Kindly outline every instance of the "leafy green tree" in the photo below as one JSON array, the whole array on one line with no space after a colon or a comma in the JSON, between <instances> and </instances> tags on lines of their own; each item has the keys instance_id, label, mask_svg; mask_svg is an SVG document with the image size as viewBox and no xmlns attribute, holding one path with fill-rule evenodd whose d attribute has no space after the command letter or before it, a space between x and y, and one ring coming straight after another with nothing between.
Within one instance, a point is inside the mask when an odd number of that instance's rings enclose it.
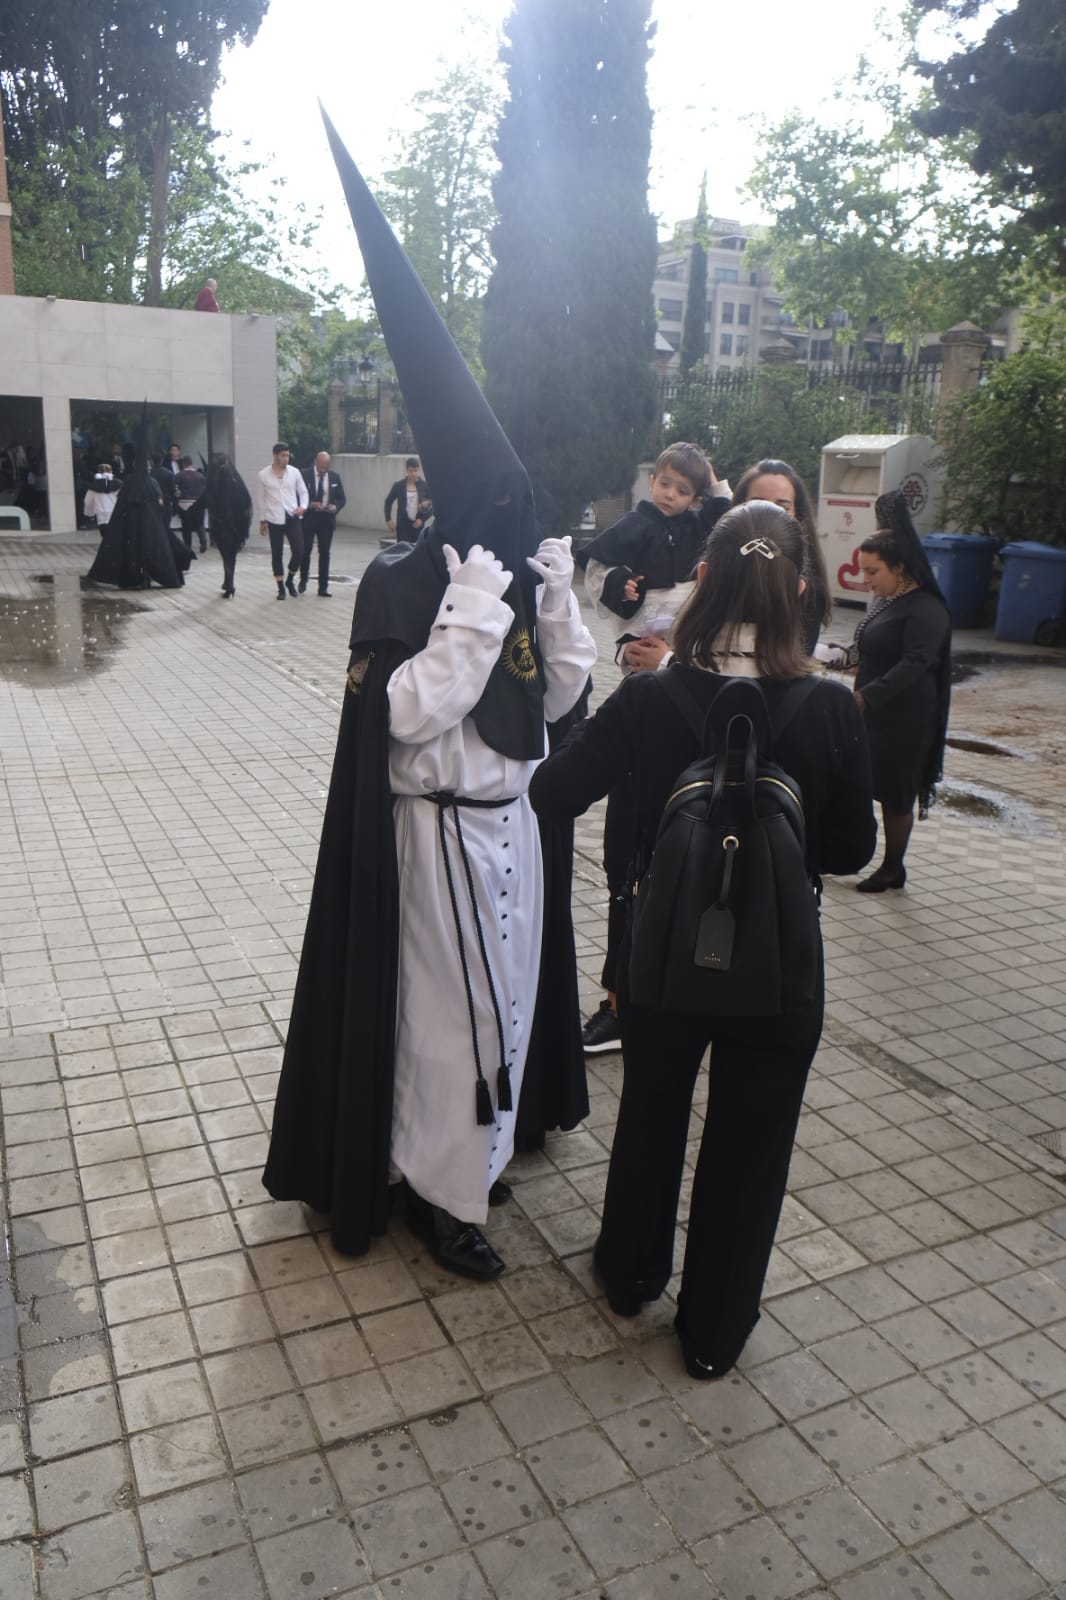
<instances>
[{"instance_id":1,"label":"leafy green tree","mask_svg":"<svg viewBox=\"0 0 1066 1600\"><path fill-rule=\"evenodd\" d=\"M683 374L704 363L706 343L707 263L707 179L705 171L701 184L689 262L688 287L680 351L680 367Z\"/></svg>"},{"instance_id":2,"label":"leafy green tree","mask_svg":"<svg viewBox=\"0 0 1066 1600\"><path fill-rule=\"evenodd\" d=\"M1025 350L994 365L981 387L955 401L939 429L946 461L945 512L954 524L966 531L988 533L1004 539L1031 539L1066 546L1066 354L1061 344L1053 351Z\"/></svg>"},{"instance_id":3,"label":"leafy green tree","mask_svg":"<svg viewBox=\"0 0 1066 1600\"><path fill-rule=\"evenodd\" d=\"M654 411L652 286L656 259L656 233L647 198L651 119L646 86L650 0L515 0L503 53L509 94L496 142L500 165L494 188L499 218L492 240L496 264L486 295L482 346L488 397L532 475L542 521L559 529L571 527L587 500L627 488L646 445Z\"/></svg>"},{"instance_id":4,"label":"leafy green tree","mask_svg":"<svg viewBox=\"0 0 1066 1600\"><path fill-rule=\"evenodd\" d=\"M1019 209L1031 230L1050 239L1060 274L1066 274L1066 15L1061 0L1016 0L1013 7L996 17L981 41L962 47L943 64L921 63L921 70L931 79L935 104L919 108L914 119L921 132L953 140L964 134L971 137L970 163L976 173L991 178L1004 197ZM915 0L919 11L945 14L959 20L977 15L982 8L973 0Z\"/></svg>"},{"instance_id":5,"label":"leafy green tree","mask_svg":"<svg viewBox=\"0 0 1066 1600\"><path fill-rule=\"evenodd\" d=\"M492 264L490 237L496 219L491 186L496 165L493 144L502 101L502 88L495 78L463 65L449 71L438 86L412 96L415 125L401 136L398 164L387 173L379 197L383 209L395 226L408 254L449 329L475 373L480 374L480 335L481 303Z\"/></svg>"},{"instance_id":6,"label":"leafy green tree","mask_svg":"<svg viewBox=\"0 0 1066 1600\"><path fill-rule=\"evenodd\" d=\"M967 317L979 323L994 318L1011 299L1012 278L1021 270L1030 245L1016 222L998 207L996 192L988 180L978 180L968 164L973 142L964 135L932 144L914 120L932 97L914 84L913 32L907 33L899 73L880 77L862 63L854 81L837 89L835 98L862 109L841 124L826 125L793 112L767 131L750 190L775 219L763 242L748 249L752 260L770 263L783 289L787 308L801 321L827 327L838 311L846 313L853 339L874 323L891 337L916 343L924 332L945 328Z\"/></svg>"}]
</instances>

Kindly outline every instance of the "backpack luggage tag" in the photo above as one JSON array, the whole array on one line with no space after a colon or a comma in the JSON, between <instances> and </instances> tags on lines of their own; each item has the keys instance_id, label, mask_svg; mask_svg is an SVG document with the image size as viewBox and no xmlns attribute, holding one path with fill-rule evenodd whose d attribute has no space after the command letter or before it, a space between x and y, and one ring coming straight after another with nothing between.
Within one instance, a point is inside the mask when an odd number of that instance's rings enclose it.
<instances>
[{"instance_id":1,"label":"backpack luggage tag","mask_svg":"<svg viewBox=\"0 0 1066 1600\"><path fill-rule=\"evenodd\" d=\"M699 922L693 961L697 966L718 971L725 971L730 969L735 932L735 918L728 904L728 898L731 881L733 861L739 842L734 835L728 835L724 842L726 857L721 888L718 900L704 911Z\"/></svg>"}]
</instances>

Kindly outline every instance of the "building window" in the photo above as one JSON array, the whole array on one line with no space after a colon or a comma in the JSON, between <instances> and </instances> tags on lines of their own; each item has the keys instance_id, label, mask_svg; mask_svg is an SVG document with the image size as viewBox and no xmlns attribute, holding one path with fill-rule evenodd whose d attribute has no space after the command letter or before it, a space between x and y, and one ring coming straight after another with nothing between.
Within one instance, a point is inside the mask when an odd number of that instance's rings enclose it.
<instances>
[{"instance_id":1,"label":"building window","mask_svg":"<svg viewBox=\"0 0 1066 1600\"><path fill-rule=\"evenodd\" d=\"M660 267L658 276L661 280L670 281L681 281L682 277L682 263L673 263Z\"/></svg>"},{"instance_id":2,"label":"building window","mask_svg":"<svg viewBox=\"0 0 1066 1600\"><path fill-rule=\"evenodd\" d=\"M715 267L714 272L714 281L717 283L735 283L739 281L739 275L737 269L719 267Z\"/></svg>"},{"instance_id":3,"label":"building window","mask_svg":"<svg viewBox=\"0 0 1066 1600\"><path fill-rule=\"evenodd\" d=\"M731 334L723 334L720 336L719 355L727 356L732 354L732 349L733 339Z\"/></svg>"},{"instance_id":4,"label":"building window","mask_svg":"<svg viewBox=\"0 0 1066 1600\"><path fill-rule=\"evenodd\" d=\"M818 361L828 361L831 357L832 341L828 339L812 341L811 352L811 359Z\"/></svg>"},{"instance_id":5,"label":"building window","mask_svg":"<svg viewBox=\"0 0 1066 1600\"><path fill-rule=\"evenodd\" d=\"M738 335L736 341L736 353L738 357L743 357L747 355L749 348L749 337L745 335Z\"/></svg>"},{"instance_id":6,"label":"building window","mask_svg":"<svg viewBox=\"0 0 1066 1600\"><path fill-rule=\"evenodd\" d=\"M738 321L741 326L749 326L751 318L751 303L741 302L738 308Z\"/></svg>"},{"instance_id":7,"label":"building window","mask_svg":"<svg viewBox=\"0 0 1066 1600\"><path fill-rule=\"evenodd\" d=\"M659 299L659 311L663 316L672 320L682 320L683 304L681 300L667 299Z\"/></svg>"},{"instance_id":8,"label":"building window","mask_svg":"<svg viewBox=\"0 0 1066 1600\"><path fill-rule=\"evenodd\" d=\"M722 323L731 324L734 320L734 302L728 301L723 301L721 308L721 319Z\"/></svg>"}]
</instances>

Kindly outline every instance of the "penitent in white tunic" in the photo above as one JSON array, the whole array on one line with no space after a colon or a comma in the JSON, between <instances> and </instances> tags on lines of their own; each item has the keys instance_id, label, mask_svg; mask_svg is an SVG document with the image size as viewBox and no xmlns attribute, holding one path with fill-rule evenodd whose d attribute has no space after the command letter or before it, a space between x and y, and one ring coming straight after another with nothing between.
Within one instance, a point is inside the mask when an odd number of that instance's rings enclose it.
<instances>
[{"instance_id":1,"label":"penitent in white tunic","mask_svg":"<svg viewBox=\"0 0 1066 1600\"><path fill-rule=\"evenodd\" d=\"M536 763L506 758L482 742L470 717L513 624L513 613L505 603L468 586L450 584L425 647L396 670L389 681L390 771L400 882L400 916L395 1083L391 1157L394 1177L404 1177L420 1196L466 1222L486 1220L488 1189L513 1155L515 1113L498 1110L496 1082L500 1056L499 1033L478 944L452 815L444 820L473 993L482 1069L493 1096L494 1126L476 1123L476 1077L470 1019L440 841L438 806L420 795L442 790L473 799L514 801L499 809L460 808L460 825L473 874L484 937L500 1010L515 1108L518 1102L537 991L543 899L539 833L526 794ZM555 721L575 705L597 655L572 593L565 611L538 616L537 631L544 666L545 720Z\"/></svg>"}]
</instances>

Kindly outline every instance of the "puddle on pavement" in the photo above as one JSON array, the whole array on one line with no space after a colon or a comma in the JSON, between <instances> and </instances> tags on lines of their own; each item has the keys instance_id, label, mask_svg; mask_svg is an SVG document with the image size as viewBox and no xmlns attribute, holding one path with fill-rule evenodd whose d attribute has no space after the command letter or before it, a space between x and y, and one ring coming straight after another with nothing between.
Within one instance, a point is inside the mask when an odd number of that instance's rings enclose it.
<instances>
[{"instance_id":1,"label":"puddle on pavement","mask_svg":"<svg viewBox=\"0 0 1066 1600\"><path fill-rule=\"evenodd\" d=\"M130 614L151 609L135 601L116 596L83 594L78 575L38 575L36 581L49 584L52 593L40 598L0 597L0 678L34 687L74 682L105 667L123 643L124 623Z\"/></svg>"},{"instance_id":2,"label":"puddle on pavement","mask_svg":"<svg viewBox=\"0 0 1066 1600\"><path fill-rule=\"evenodd\" d=\"M1029 837L1052 835L1058 832L1055 825L1024 802L1006 794L968 783L952 781L939 784L937 790L937 805L952 814L985 826L1000 827L1014 834Z\"/></svg>"},{"instance_id":3,"label":"puddle on pavement","mask_svg":"<svg viewBox=\"0 0 1066 1600\"><path fill-rule=\"evenodd\" d=\"M948 734L946 743L949 748L987 756L1028 760L1032 761L1036 759L1031 753L991 741L969 736Z\"/></svg>"}]
</instances>

